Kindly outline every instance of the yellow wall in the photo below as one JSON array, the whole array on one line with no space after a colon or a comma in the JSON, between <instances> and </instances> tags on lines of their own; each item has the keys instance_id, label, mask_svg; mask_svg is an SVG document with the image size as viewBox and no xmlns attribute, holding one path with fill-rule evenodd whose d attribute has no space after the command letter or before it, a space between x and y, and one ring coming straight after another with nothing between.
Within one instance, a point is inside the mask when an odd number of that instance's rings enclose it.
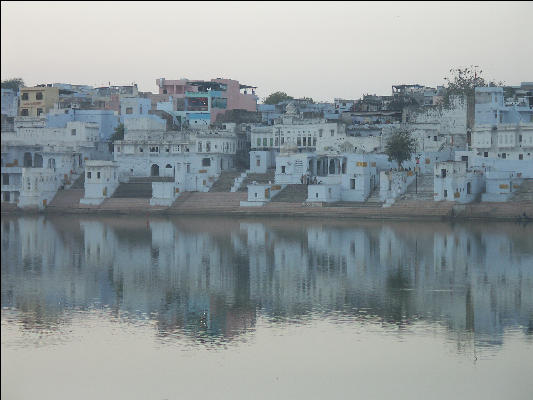
<instances>
[{"instance_id":1,"label":"yellow wall","mask_svg":"<svg viewBox=\"0 0 533 400\"><path fill-rule=\"evenodd\" d=\"M51 87L32 87L30 88L22 88L20 92L20 98L19 115L22 115L24 109L28 109L28 116L37 116L38 109L42 109L42 115L46 114L59 100L59 89ZM42 100L37 99L37 93L42 93ZM22 100L25 93L29 94L27 100Z\"/></svg>"}]
</instances>

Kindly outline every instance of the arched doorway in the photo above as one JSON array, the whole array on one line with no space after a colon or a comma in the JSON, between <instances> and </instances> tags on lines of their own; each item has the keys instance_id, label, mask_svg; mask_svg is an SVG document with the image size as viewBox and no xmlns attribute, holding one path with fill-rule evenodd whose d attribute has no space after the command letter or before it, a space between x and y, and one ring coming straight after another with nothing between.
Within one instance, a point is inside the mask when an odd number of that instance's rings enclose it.
<instances>
[{"instance_id":1,"label":"arched doorway","mask_svg":"<svg viewBox=\"0 0 533 400\"><path fill-rule=\"evenodd\" d=\"M169 164L168 163L165 167L165 176L168 177L172 177L173 175L173 167Z\"/></svg>"},{"instance_id":2,"label":"arched doorway","mask_svg":"<svg viewBox=\"0 0 533 400\"><path fill-rule=\"evenodd\" d=\"M157 164L153 164L151 167L151 170L150 175L153 176L159 176L159 166Z\"/></svg>"},{"instance_id":3,"label":"arched doorway","mask_svg":"<svg viewBox=\"0 0 533 400\"><path fill-rule=\"evenodd\" d=\"M37 168L42 168L43 166L43 158L41 154L35 154L34 159L34 167Z\"/></svg>"},{"instance_id":4,"label":"arched doorway","mask_svg":"<svg viewBox=\"0 0 533 400\"><path fill-rule=\"evenodd\" d=\"M33 162L32 155L30 152L26 152L25 154L24 152L24 157L23 166L26 167L31 167L33 166Z\"/></svg>"}]
</instances>

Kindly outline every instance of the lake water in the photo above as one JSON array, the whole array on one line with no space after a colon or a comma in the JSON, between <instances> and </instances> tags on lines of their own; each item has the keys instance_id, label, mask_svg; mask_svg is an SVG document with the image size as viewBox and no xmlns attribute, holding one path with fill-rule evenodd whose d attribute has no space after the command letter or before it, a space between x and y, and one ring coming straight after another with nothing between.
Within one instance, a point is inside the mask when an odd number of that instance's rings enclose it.
<instances>
[{"instance_id":1,"label":"lake water","mask_svg":"<svg viewBox=\"0 0 533 400\"><path fill-rule=\"evenodd\" d=\"M184 399L206 397L224 399L533 399L533 225L510 223L478 223L462 224L280 219L97 217L24 217L2 217L1 322L1 387L2 399Z\"/></svg>"}]
</instances>

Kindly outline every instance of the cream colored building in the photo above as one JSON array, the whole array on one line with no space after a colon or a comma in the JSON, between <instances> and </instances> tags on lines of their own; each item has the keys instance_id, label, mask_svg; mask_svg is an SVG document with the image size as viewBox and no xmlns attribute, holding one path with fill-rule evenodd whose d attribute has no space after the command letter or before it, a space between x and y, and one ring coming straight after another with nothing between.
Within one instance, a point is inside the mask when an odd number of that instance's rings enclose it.
<instances>
[{"instance_id":1,"label":"cream colored building","mask_svg":"<svg viewBox=\"0 0 533 400\"><path fill-rule=\"evenodd\" d=\"M50 110L54 107L55 104L59 102L59 89L56 87L25 87L20 90L20 95L19 116L30 116L34 117L46 114Z\"/></svg>"}]
</instances>

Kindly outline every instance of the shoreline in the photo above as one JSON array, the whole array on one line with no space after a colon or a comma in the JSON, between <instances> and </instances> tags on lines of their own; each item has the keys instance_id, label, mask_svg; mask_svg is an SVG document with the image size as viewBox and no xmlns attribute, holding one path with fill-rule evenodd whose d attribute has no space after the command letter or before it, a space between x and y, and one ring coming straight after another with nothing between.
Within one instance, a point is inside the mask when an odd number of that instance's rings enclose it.
<instances>
[{"instance_id":1,"label":"shoreline","mask_svg":"<svg viewBox=\"0 0 533 400\"><path fill-rule=\"evenodd\" d=\"M220 206L216 204L199 206L195 204L165 207L153 207L142 204L131 207L126 204L103 208L99 206L95 207L57 207L41 209L23 209L2 206L1 215L95 215L170 216L205 216L248 217L318 218L385 220L441 221L500 221L533 222L533 202L498 203L444 204L428 201L404 202L396 207L384 208L372 208L361 206L338 207L332 206L317 206L313 207L305 206L299 203L270 203L266 206L258 207Z\"/></svg>"}]
</instances>

